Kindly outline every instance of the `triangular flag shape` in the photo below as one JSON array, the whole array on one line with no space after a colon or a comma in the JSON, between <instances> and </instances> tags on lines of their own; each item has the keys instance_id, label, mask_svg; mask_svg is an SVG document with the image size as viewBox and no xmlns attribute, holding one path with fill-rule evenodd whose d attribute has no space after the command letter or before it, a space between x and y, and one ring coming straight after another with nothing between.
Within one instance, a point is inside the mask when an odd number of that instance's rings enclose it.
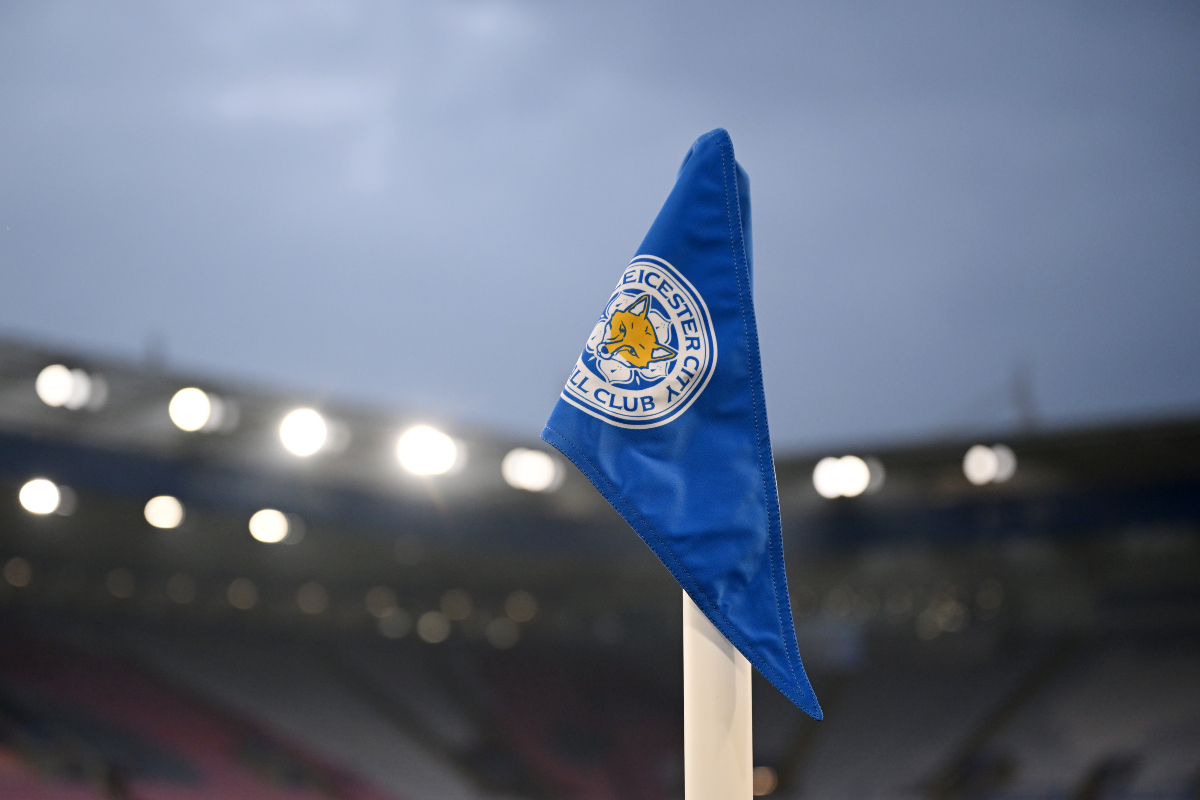
<instances>
[{"instance_id":1,"label":"triangular flag shape","mask_svg":"<svg viewBox=\"0 0 1200 800\"><path fill-rule=\"evenodd\" d=\"M730 136L720 128L697 139L685 158L673 190L639 249L608 298L541 436L571 460L645 541L709 619L755 667L796 705L818 720L822 714L799 655L785 574L778 497L767 419L751 285L752 258L748 177L735 160Z\"/></svg>"}]
</instances>

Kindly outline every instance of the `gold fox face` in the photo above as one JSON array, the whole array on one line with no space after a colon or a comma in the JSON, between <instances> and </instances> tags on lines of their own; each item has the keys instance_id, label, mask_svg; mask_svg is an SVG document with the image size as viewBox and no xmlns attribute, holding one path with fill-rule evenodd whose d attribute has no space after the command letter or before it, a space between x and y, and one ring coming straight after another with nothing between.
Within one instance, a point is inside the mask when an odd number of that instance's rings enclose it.
<instances>
[{"instance_id":1,"label":"gold fox face","mask_svg":"<svg viewBox=\"0 0 1200 800\"><path fill-rule=\"evenodd\" d=\"M640 297L626 310L614 312L609 321L609 337L600 344L611 355L621 354L633 367L643 368L654 362L669 360L678 355L675 350L659 342L653 325L648 318L650 306L650 296L646 293Z\"/></svg>"}]
</instances>

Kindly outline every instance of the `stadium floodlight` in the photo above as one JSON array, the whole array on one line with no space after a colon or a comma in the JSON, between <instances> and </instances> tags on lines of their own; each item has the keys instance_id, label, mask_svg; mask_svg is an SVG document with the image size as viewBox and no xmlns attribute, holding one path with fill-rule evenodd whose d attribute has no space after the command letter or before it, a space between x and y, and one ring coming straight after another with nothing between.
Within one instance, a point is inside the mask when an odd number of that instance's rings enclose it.
<instances>
[{"instance_id":1,"label":"stadium floodlight","mask_svg":"<svg viewBox=\"0 0 1200 800\"><path fill-rule=\"evenodd\" d=\"M279 428L280 439L287 450L296 456L305 457L313 455L325 445L328 437L328 426L324 418L316 411L310 408L299 408L286 415Z\"/></svg>"},{"instance_id":2,"label":"stadium floodlight","mask_svg":"<svg viewBox=\"0 0 1200 800\"><path fill-rule=\"evenodd\" d=\"M384 586L374 586L365 594L365 605L369 613L377 619L381 619L393 613L398 607L396 594L391 588Z\"/></svg>"},{"instance_id":3,"label":"stadium floodlight","mask_svg":"<svg viewBox=\"0 0 1200 800\"><path fill-rule=\"evenodd\" d=\"M509 649L517 643L520 637L520 629L514 621L507 617L497 617L489 622L485 628L485 637L492 646L498 649Z\"/></svg>"},{"instance_id":4,"label":"stadium floodlight","mask_svg":"<svg viewBox=\"0 0 1200 800\"><path fill-rule=\"evenodd\" d=\"M504 607L507 615L512 621L520 623L528 622L536 616L538 609L537 601L531 593L525 590L516 590L507 597Z\"/></svg>"},{"instance_id":5,"label":"stadium floodlight","mask_svg":"<svg viewBox=\"0 0 1200 800\"><path fill-rule=\"evenodd\" d=\"M213 412L213 403L209 395L201 389L193 387L189 387L177 391L168 405L168 412L171 420L179 429L189 432L199 431L208 424Z\"/></svg>"},{"instance_id":6,"label":"stadium floodlight","mask_svg":"<svg viewBox=\"0 0 1200 800\"><path fill-rule=\"evenodd\" d=\"M832 457L825 457L818 462L813 473L813 483L816 490L821 496L830 499L841 497L839 470L839 459Z\"/></svg>"},{"instance_id":7,"label":"stadium floodlight","mask_svg":"<svg viewBox=\"0 0 1200 800\"><path fill-rule=\"evenodd\" d=\"M864 460L868 467L870 476L868 485L866 489L866 494L872 494L877 492L882 489L886 479L886 470L882 462L877 457L869 457Z\"/></svg>"},{"instance_id":8,"label":"stadium floodlight","mask_svg":"<svg viewBox=\"0 0 1200 800\"><path fill-rule=\"evenodd\" d=\"M871 484L871 471L866 461L856 456L849 455L840 458L828 457L821 459L816 466L813 473L813 484L818 493L829 499L840 497L853 497L863 494Z\"/></svg>"},{"instance_id":9,"label":"stadium floodlight","mask_svg":"<svg viewBox=\"0 0 1200 800\"><path fill-rule=\"evenodd\" d=\"M172 529L178 527L184 519L184 509L179 500L171 496L164 495L155 497L148 501L144 509L144 517L150 525L162 529Z\"/></svg>"},{"instance_id":10,"label":"stadium floodlight","mask_svg":"<svg viewBox=\"0 0 1200 800\"><path fill-rule=\"evenodd\" d=\"M32 580L32 568L28 561L20 557L13 557L6 562L3 569L3 576L7 583L16 588L22 588L29 585Z\"/></svg>"},{"instance_id":11,"label":"stadium floodlight","mask_svg":"<svg viewBox=\"0 0 1200 800\"><path fill-rule=\"evenodd\" d=\"M981 486L990 483L1001 483L1010 479L1015 473L1017 466L1016 454L1006 445L998 444L990 447L983 445L974 445L965 454L963 462L963 471L968 480L974 485Z\"/></svg>"},{"instance_id":12,"label":"stadium floodlight","mask_svg":"<svg viewBox=\"0 0 1200 800\"><path fill-rule=\"evenodd\" d=\"M424 476L439 475L449 472L459 460L459 448L454 439L442 432L427 425L418 425L408 429L399 437L396 448L396 455L401 465L411 473Z\"/></svg>"},{"instance_id":13,"label":"stadium floodlight","mask_svg":"<svg viewBox=\"0 0 1200 800\"><path fill-rule=\"evenodd\" d=\"M417 634L423 641L433 644L442 642L450 635L451 629L450 622L440 611L428 611L420 616L417 621Z\"/></svg>"},{"instance_id":14,"label":"stadium floodlight","mask_svg":"<svg viewBox=\"0 0 1200 800\"><path fill-rule=\"evenodd\" d=\"M857 496L866 491L871 481L869 466L864 460L856 456L845 456L840 460L843 485L842 494L847 497Z\"/></svg>"},{"instance_id":15,"label":"stadium floodlight","mask_svg":"<svg viewBox=\"0 0 1200 800\"><path fill-rule=\"evenodd\" d=\"M963 460L963 471L968 480L975 485L982 485L992 482L997 475L999 470L998 457L992 449L984 445L974 445L966 453Z\"/></svg>"},{"instance_id":16,"label":"stadium floodlight","mask_svg":"<svg viewBox=\"0 0 1200 800\"><path fill-rule=\"evenodd\" d=\"M996 444L991 448L997 459L997 471L993 482L1000 483L1005 482L1011 478L1016 472L1017 464L1016 456L1012 449L1002 444Z\"/></svg>"},{"instance_id":17,"label":"stadium floodlight","mask_svg":"<svg viewBox=\"0 0 1200 800\"><path fill-rule=\"evenodd\" d=\"M19 492L19 501L23 508L30 513L40 515L48 515L58 510L62 496L58 486L51 481L43 478L38 478L29 481L23 485Z\"/></svg>"},{"instance_id":18,"label":"stadium floodlight","mask_svg":"<svg viewBox=\"0 0 1200 800\"><path fill-rule=\"evenodd\" d=\"M535 492L546 491L556 487L561 478L553 457L543 451L524 448L515 448L505 455L500 468L505 481L514 488Z\"/></svg>"},{"instance_id":19,"label":"stadium floodlight","mask_svg":"<svg viewBox=\"0 0 1200 800\"><path fill-rule=\"evenodd\" d=\"M44 368L37 377L35 384L35 389L38 396L46 405L53 407L63 407L73 394L74 379L71 370L60 364L53 364Z\"/></svg>"},{"instance_id":20,"label":"stadium floodlight","mask_svg":"<svg viewBox=\"0 0 1200 800\"><path fill-rule=\"evenodd\" d=\"M258 603L259 597L258 589L251 580L244 578L237 578L231 582L226 591L226 597L231 606L240 610L250 610Z\"/></svg>"},{"instance_id":21,"label":"stadium floodlight","mask_svg":"<svg viewBox=\"0 0 1200 800\"><path fill-rule=\"evenodd\" d=\"M280 511L273 509L262 509L254 514L249 521L249 530L253 538L260 542L272 544L281 542L288 536L289 524L287 517Z\"/></svg>"},{"instance_id":22,"label":"stadium floodlight","mask_svg":"<svg viewBox=\"0 0 1200 800\"><path fill-rule=\"evenodd\" d=\"M405 637L411 630L413 626L412 616L405 609L398 607L392 607L382 616L378 618L378 629L381 635L389 639L399 639Z\"/></svg>"},{"instance_id":23,"label":"stadium floodlight","mask_svg":"<svg viewBox=\"0 0 1200 800\"><path fill-rule=\"evenodd\" d=\"M106 383L98 376L92 376L82 369L70 369L60 364L52 364L41 370L35 382L35 390L39 398L47 405L53 407L64 407L71 410L78 410L87 406L96 409L103 405L107 395Z\"/></svg>"}]
</instances>

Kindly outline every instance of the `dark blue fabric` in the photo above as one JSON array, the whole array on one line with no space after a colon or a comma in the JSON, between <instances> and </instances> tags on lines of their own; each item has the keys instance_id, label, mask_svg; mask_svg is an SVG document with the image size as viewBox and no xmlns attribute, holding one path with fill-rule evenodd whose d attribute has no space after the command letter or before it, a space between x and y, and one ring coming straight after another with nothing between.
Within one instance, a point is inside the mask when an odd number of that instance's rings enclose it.
<instances>
[{"instance_id":1,"label":"dark blue fabric","mask_svg":"<svg viewBox=\"0 0 1200 800\"><path fill-rule=\"evenodd\" d=\"M749 179L735 160L730 136L720 128L697 139L685 159L671 193L622 280L653 274L655 259L665 261L701 295L715 336L715 358L708 380L683 411L668 421L642 427L639 419L623 425L602 417L604 400L621 414L619 395L630 394L581 367L576 369L541 436L572 461L645 541L711 621L765 677L799 707L819 720L822 714L802 664L798 650L785 575L777 489L768 429L751 286ZM614 305L611 299L580 360L582 366L590 345L612 365L611 350L625 343L611 319L635 321L645 302L633 289ZM659 322L654 351L667 370L692 347L670 330L666 305L646 318ZM661 397L633 407L662 410ZM598 400L595 409L587 405L589 388ZM623 379L630 373L618 364L613 371ZM609 312L625 303L624 317Z\"/></svg>"}]
</instances>

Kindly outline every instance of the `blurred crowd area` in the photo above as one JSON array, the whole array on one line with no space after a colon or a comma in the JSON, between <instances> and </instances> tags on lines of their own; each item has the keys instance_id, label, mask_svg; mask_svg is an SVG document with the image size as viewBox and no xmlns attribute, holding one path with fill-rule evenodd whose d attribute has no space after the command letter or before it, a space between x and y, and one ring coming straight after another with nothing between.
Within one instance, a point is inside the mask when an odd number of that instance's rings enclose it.
<instances>
[{"instance_id":1,"label":"blurred crowd area","mask_svg":"<svg viewBox=\"0 0 1200 800\"><path fill-rule=\"evenodd\" d=\"M456 424L210 381L8 340L0 350L0 796L27 798L528 798L596 800L682 797L681 601L678 585L579 474L537 442L507 439ZM800 648L826 716L815 723L757 676L754 685L755 791L760 796L857 800L1192 798L1200 784L1200 420L1183 418L1074 429L965 434L898 445L776 455L789 577ZM197 392L221 423L197 417Z\"/></svg>"}]
</instances>

